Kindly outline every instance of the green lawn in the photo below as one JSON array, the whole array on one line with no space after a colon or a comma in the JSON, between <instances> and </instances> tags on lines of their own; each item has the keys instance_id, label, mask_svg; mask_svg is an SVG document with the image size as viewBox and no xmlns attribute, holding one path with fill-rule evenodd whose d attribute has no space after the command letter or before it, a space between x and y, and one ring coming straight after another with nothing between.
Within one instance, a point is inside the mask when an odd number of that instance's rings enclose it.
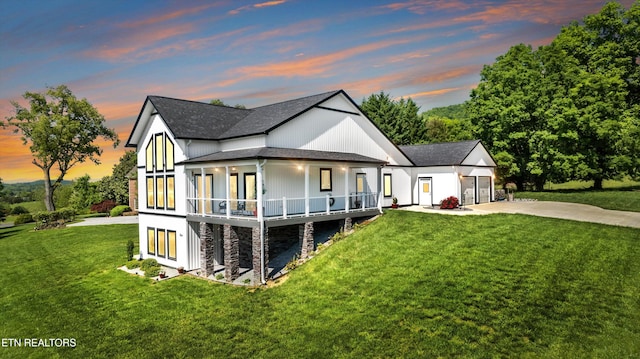
<instances>
[{"instance_id":1,"label":"green lawn","mask_svg":"<svg viewBox=\"0 0 640 359\"><path fill-rule=\"evenodd\" d=\"M316 258L292 272L288 280L275 288L254 290L218 284L186 276L161 282L133 276L114 269L125 261L127 239L137 237L137 226L83 227L34 232L27 226L0 230L0 338L76 338L75 349L35 348L0 348L0 357L128 357L132 358L187 357L283 358L290 357L568 357L640 357L640 230L518 215L454 216L391 211L353 235L321 252Z\"/></svg>"}]
</instances>

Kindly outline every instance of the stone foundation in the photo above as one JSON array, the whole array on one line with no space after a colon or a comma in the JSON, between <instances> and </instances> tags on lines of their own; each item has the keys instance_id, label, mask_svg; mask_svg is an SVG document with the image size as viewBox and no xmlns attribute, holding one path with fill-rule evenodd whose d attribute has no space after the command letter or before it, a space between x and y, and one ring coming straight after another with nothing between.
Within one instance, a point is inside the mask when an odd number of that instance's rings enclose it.
<instances>
[{"instance_id":1,"label":"stone foundation","mask_svg":"<svg viewBox=\"0 0 640 359\"><path fill-rule=\"evenodd\" d=\"M344 228L343 228L345 232L350 231L352 228L352 219L348 217L344 219Z\"/></svg>"},{"instance_id":2,"label":"stone foundation","mask_svg":"<svg viewBox=\"0 0 640 359\"><path fill-rule=\"evenodd\" d=\"M266 279L267 272L265 272L268 267L268 235L267 237L268 232L265 227L264 240L264 251L265 255L264 262L264 266L261 266L261 256L263 252L261 249L260 228L257 227L252 229L252 256L254 275L253 279L255 284L261 283L262 275L263 272Z\"/></svg>"},{"instance_id":3,"label":"stone foundation","mask_svg":"<svg viewBox=\"0 0 640 359\"><path fill-rule=\"evenodd\" d=\"M201 268L204 272L206 276L208 276L214 273L214 244L213 231L210 225L201 221L199 229L200 235L200 258Z\"/></svg>"},{"instance_id":4,"label":"stone foundation","mask_svg":"<svg viewBox=\"0 0 640 359\"><path fill-rule=\"evenodd\" d=\"M233 281L239 277L239 240L238 235L234 228L231 225L225 224L223 237L224 245L225 268L224 272L225 280L229 281Z\"/></svg>"},{"instance_id":5,"label":"stone foundation","mask_svg":"<svg viewBox=\"0 0 640 359\"><path fill-rule=\"evenodd\" d=\"M313 222L305 222L304 226L300 226L299 233L300 238L301 242L301 249L300 258L304 259L308 258L311 253L313 252L314 248L314 238L313 234L314 230L313 226Z\"/></svg>"}]
</instances>

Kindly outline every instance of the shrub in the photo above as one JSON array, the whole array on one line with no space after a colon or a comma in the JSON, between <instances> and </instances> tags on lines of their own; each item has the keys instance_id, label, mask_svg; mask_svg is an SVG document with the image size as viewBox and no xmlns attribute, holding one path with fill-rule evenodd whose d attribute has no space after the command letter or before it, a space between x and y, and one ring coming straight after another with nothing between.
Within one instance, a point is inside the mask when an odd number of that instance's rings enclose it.
<instances>
[{"instance_id":1,"label":"shrub","mask_svg":"<svg viewBox=\"0 0 640 359\"><path fill-rule=\"evenodd\" d=\"M49 212L47 211L35 213L32 218L36 221L36 229L47 229L54 228L63 227L65 223L74 219L75 215L75 210L68 208L64 208L57 211L53 211Z\"/></svg>"},{"instance_id":2,"label":"shrub","mask_svg":"<svg viewBox=\"0 0 640 359\"><path fill-rule=\"evenodd\" d=\"M454 196L450 196L443 200L440 204L440 208L443 209L454 209L458 207L459 206L459 202L458 198Z\"/></svg>"},{"instance_id":3,"label":"shrub","mask_svg":"<svg viewBox=\"0 0 640 359\"><path fill-rule=\"evenodd\" d=\"M219 273L219 275L218 273L215 277L216 280L220 280L224 279L224 275Z\"/></svg>"},{"instance_id":4,"label":"shrub","mask_svg":"<svg viewBox=\"0 0 640 359\"><path fill-rule=\"evenodd\" d=\"M105 213L109 213L116 205L115 201L111 200L104 200L104 201L94 204L91 207L91 211L94 212Z\"/></svg>"},{"instance_id":5,"label":"shrub","mask_svg":"<svg viewBox=\"0 0 640 359\"><path fill-rule=\"evenodd\" d=\"M10 214L15 215L27 214L30 212L24 207L19 205L12 208Z\"/></svg>"},{"instance_id":6,"label":"shrub","mask_svg":"<svg viewBox=\"0 0 640 359\"><path fill-rule=\"evenodd\" d=\"M134 246L133 240L129 239L127 243L127 251L128 259L130 262L133 258Z\"/></svg>"},{"instance_id":7,"label":"shrub","mask_svg":"<svg viewBox=\"0 0 640 359\"><path fill-rule=\"evenodd\" d=\"M119 205L110 210L110 216L113 217L120 216L124 213L122 212L127 212L131 211L131 208L129 206L125 205Z\"/></svg>"},{"instance_id":8,"label":"shrub","mask_svg":"<svg viewBox=\"0 0 640 359\"><path fill-rule=\"evenodd\" d=\"M145 271L150 268L155 267L159 267L157 260L150 258L143 260L140 266L141 269Z\"/></svg>"},{"instance_id":9,"label":"shrub","mask_svg":"<svg viewBox=\"0 0 640 359\"><path fill-rule=\"evenodd\" d=\"M26 223L33 222L34 221L32 215L27 213L25 214L21 214L16 217L14 221L14 225L18 225Z\"/></svg>"},{"instance_id":10,"label":"shrub","mask_svg":"<svg viewBox=\"0 0 640 359\"><path fill-rule=\"evenodd\" d=\"M144 270L145 274L145 277L155 277L159 275L161 271L161 267L159 266L155 266L157 267L153 267L146 269L148 270Z\"/></svg>"},{"instance_id":11,"label":"shrub","mask_svg":"<svg viewBox=\"0 0 640 359\"><path fill-rule=\"evenodd\" d=\"M130 260L126 263L126 267L129 269L139 268L140 267L141 261L137 260Z\"/></svg>"}]
</instances>

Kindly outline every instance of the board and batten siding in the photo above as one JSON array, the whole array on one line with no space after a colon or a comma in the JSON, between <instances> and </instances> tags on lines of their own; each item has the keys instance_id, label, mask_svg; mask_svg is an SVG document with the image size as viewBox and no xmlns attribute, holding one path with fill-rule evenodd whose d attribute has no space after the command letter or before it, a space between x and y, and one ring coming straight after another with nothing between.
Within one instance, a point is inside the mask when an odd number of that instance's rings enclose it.
<instances>
[{"instance_id":1,"label":"board and batten siding","mask_svg":"<svg viewBox=\"0 0 640 359\"><path fill-rule=\"evenodd\" d=\"M392 165L411 165L406 158L382 133L376 126L355 108L350 109L353 113L348 113L318 108L314 108L272 131L267 138L266 145L270 147L295 148L322 151L353 153L389 162ZM337 97L332 101L339 101ZM327 104L322 102L321 106ZM347 103L345 99L341 101Z\"/></svg>"}]
</instances>

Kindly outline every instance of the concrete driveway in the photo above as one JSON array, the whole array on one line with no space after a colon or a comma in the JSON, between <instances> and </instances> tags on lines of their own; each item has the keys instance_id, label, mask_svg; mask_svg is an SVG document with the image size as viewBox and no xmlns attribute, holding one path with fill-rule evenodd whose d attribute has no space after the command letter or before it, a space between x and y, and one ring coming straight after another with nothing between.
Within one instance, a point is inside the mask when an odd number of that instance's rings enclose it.
<instances>
[{"instance_id":1,"label":"concrete driveway","mask_svg":"<svg viewBox=\"0 0 640 359\"><path fill-rule=\"evenodd\" d=\"M640 228L640 213L623 211L607 210L594 206L582 204L560 202L542 201L517 201L513 202L502 201L490 203L468 206L463 210L444 210L424 208L417 206L407 207L408 210L437 213L465 215L470 214L478 215L496 213L512 213L532 215L544 217L556 218L621 226Z\"/></svg>"},{"instance_id":2,"label":"concrete driveway","mask_svg":"<svg viewBox=\"0 0 640 359\"><path fill-rule=\"evenodd\" d=\"M98 225L121 224L138 224L138 215L134 216L129 216L107 217L96 217L88 218L84 219L79 222L67 225L68 227L77 226L93 226Z\"/></svg>"}]
</instances>

